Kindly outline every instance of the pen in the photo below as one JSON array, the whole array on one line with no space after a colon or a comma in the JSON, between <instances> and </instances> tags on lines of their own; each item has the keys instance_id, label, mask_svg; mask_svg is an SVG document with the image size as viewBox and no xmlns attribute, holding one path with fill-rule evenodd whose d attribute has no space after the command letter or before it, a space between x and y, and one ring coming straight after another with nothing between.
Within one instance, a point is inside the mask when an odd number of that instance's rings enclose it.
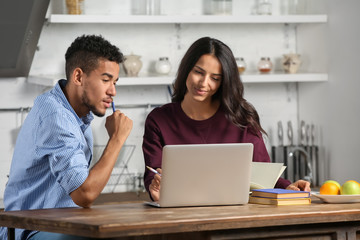
<instances>
[{"instance_id":1,"label":"pen","mask_svg":"<svg viewBox=\"0 0 360 240\"><path fill-rule=\"evenodd\" d=\"M115 105L113 100L111 103L113 111L113 112L117 111L115 109Z\"/></svg>"},{"instance_id":2,"label":"pen","mask_svg":"<svg viewBox=\"0 0 360 240\"><path fill-rule=\"evenodd\" d=\"M160 177L161 175L159 172L152 168L148 166L145 167L147 168L152 172L159 175Z\"/></svg>"}]
</instances>

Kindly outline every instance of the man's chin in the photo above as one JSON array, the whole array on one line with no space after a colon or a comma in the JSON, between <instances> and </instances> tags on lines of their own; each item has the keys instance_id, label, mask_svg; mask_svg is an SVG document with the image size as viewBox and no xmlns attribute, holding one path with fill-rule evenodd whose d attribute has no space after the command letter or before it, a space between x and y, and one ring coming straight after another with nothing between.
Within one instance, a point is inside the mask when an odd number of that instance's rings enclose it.
<instances>
[{"instance_id":1,"label":"man's chin","mask_svg":"<svg viewBox=\"0 0 360 240\"><path fill-rule=\"evenodd\" d=\"M101 112L95 109L93 109L92 112L95 116L100 117L101 117L105 116L105 112Z\"/></svg>"}]
</instances>

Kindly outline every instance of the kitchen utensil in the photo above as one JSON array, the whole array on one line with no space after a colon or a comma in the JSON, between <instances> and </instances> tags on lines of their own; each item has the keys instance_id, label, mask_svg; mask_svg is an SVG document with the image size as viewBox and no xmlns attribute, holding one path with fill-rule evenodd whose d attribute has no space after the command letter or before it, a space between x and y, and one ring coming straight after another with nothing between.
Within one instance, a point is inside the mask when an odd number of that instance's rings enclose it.
<instances>
[{"instance_id":1,"label":"kitchen utensil","mask_svg":"<svg viewBox=\"0 0 360 240\"><path fill-rule=\"evenodd\" d=\"M305 141L306 139L305 146L305 150L308 154L309 158L308 161L310 165L312 172L313 175L311 176L314 176L313 172L314 172L313 168L312 167L312 162L313 162L311 153L310 138L310 125L308 124L306 124L305 129ZM309 171L308 173L308 168L306 168L306 175L308 175ZM314 180L314 177L313 178Z\"/></svg>"},{"instance_id":2,"label":"kitchen utensil","mask_svg":"<svg viewBox=\"0 0 360 240\"><path fill-rule=\"evenodd\" d=\"M299 170L298 174L299 178L302 178L307 175L307 169L306 162L310 160L308 159L304 159L307 157L299 152L298 154L297 152L298 160L298 172ZM306 141L306 126L305 121L302 120L300 123L299 136L300 134L300 145L299 147L305 151L306 151L306 145L305 147Z\"/></svg>"},{"instance_id":3,"label":"kitchen utensil","mask_svg":"<svg viewBox=\"0 0 360 240\"><path fill-rule=\"evenodd\" d=\"M291 121L288 121L287 124L288 125L287 134L289 141L289 145L292 146L293 146L293 130Z\"/></svg>"},{"instance_id":4,"label":"kitchen utensil","mask_svg":"<svg viewBox=\"0 0 360 240\"><path fill-rule=\"evenodd\" d=\"M295 155L292 155L291 154L293 150L294 146L293 139L293 130L292 123L293 122L289 121L287 123L287 130L288 144L285 148L284 146L284 165L288 166L285 172L285 178L293 182L295 178L296 168L297 170L296 165L297 159Z\"/></svg>"},{"instance_id":5,"label":"kitchen utensil","mask_svg":"<svg viewBox=\"0 0 360 240\"><path fill-rule=\"evenodd\" d=\"M296 154L293 153L295 146L292 146L290 145L285 147L284 152L285 156L285 160L284 165L286 165L287 166L286 171L285 178L292 182L294 182L297 176L297 158Z\"/></svg>"},{"instance_id":6,"label":"kitchen utensil","mask_svg":"<svg viewBox=\"0 0 360 240\"><path fill-rule=\"evenodd\" d=\"M306 136L306 133L305 122L302 120L300 124L300 144L304 146L305 144L306 138L305 140Z\"/></svg>"},{"instance_id":7,"label":"kitchen utensil","mask_svg":"<svg viewBox=\"0 0 360 240\"><path fill-rule=\"evenodd\" d=\"M306 145L309 146L310 146L310 139L311 131L310 126L308 123L306 126Z\"/></svg>"},{"instance_id":8,"label":"kitchen utensil","mask_svg":"<svg viewBox=\"0 0 360 240\"><path fill-rule=\"evenodd\" d=\"M280 121L278 121L278 134L279 146L283 146L284 142L283 144L283 129L282 122Z\"/></svg>"},{"instance_id":9,"label":"kitchen utensil","mask_svg":"<svg viewBox=\"0 0 360 240\"><path fill-rule=\"evenodd\" d=\"M310 125L307 125L307 131L306 129L307 138L308 152L311 159L312 172L313 176L313 180L312 184L313 186L317 186L316 180L317 172L316 168L315 167L315 161L313 153L313 145L311 133L313 127L313 123L310 127Z\"/></svg>"},{"instance_id":10,"label":"kitchen utensil","mask_svg":"<svg viewBox=\"0 0 360 240\"><path fill-rule=\"evenodd\" d=\"M284 163L285 156L286 154L284 148L285 150L284 141L283 126L281 121L278 121L277 126L277 132L278 142L278 146L272 146L271 150L272 158L272 162L281 163L285 164ZM285 173L286 175L285 170L280 176L286 178Z\"/></svg>"},{"instance_id":11,"label":"kitchen utensil","mask_svg":"<svg viewBox=\"0 0 360 240\"><path fill-rule=\"evenodd\" d=\"M272 158L273 162L282 163L284 163L284 142L283 126L281 121L278 121L277 131L278 141L278 146L276 146L272 147ZM283 178L285 174L283 172L282 176Z\"/></svg>"},{"instance_id":12,"label":"kitchen utensil","mask_svg":"<svg viewBox=\"0 0 360 240\"><path fill-rule=\"evenodd\" d=\"M311 124L310 130L311 134L311 157L312 161L313 177L313 184L314 186L318 186L320 185L319 170L319 166L318 151L318 147L319 146L315 145L315 128L314 124Z\"/></svg>"}]
</instances>

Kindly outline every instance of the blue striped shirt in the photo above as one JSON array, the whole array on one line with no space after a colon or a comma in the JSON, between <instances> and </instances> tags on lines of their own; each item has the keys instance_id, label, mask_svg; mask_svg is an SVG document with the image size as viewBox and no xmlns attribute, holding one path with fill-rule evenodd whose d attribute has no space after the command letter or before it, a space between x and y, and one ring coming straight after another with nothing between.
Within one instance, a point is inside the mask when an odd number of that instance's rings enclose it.
<instances>
[{"instance_id":1,"label":"blue striped shirt","mask_svg":"<svg viewBox=\"0 0 360 240\"><path fill-rule=\"evenodd\" d=\"M69 195L73 191L83 184L88 175L90 163L92 156L93 138L90 123L93 118L92 112L80 119L69 103L60 86L64 86L67 80L60 80L53 89L39 96L35 100L34 105L27 117L18 135L12 161L8 182L4 194L4 201L5 211L52 208L77 207ZM33 232L16 229L16 239L25 239ZM0 239L6 239L6 228L1 228Z\"/></svg>"}]
</instances>

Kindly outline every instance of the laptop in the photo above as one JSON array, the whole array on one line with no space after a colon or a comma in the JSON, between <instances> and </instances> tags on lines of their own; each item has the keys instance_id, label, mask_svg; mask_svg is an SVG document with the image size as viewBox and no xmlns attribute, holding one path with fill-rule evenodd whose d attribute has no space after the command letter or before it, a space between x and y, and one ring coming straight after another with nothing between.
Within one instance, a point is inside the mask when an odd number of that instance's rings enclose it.
<instances>
[{"instance_id":1,"label":"laptop","mask_svg":"<svg viewBox=\"0 0 360 240\"><path fill-rule=\"evenodd\" d=\"M149 203L150 205L160 207L174 207L197 206L222 205L235 205L248 203L251 172L251 165L253 153L253 145L250 143L234 143L230 144L200 144L178 145L167 145L163 147L162 164L162 176L160 192L160 201Z\"/></svg>"}]
</instances>

